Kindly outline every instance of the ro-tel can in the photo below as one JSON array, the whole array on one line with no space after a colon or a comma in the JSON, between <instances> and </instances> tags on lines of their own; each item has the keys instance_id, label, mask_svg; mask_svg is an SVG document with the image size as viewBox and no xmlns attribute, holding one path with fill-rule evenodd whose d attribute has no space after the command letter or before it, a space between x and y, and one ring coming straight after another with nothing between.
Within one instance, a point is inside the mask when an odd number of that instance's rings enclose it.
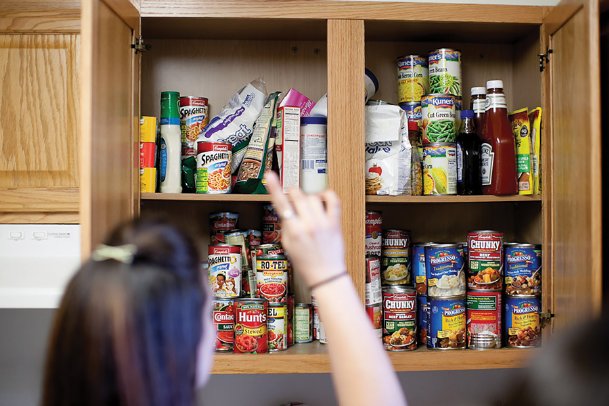
<instances>
[{"instance_id":1,"label":"ro-tel can","mask_svg":"<svg viewBox=\"0 0 609 406\"><path fill-rule=\"evenodd\" d=\"M540 314L540 301L538 297L533 295L523 295L519 296L505 296L504 319L505 326L504 329L504 334L506 346L520 348L535 347L540 345L541 341Z\"/></svg>"},{"instance_id":2,"label":"ro-tel can","mask_svg":"<svg viewBox=\"0 0 609 406\"><path fill-rule=\"evenodd\" d=\"M271 255L286 255L281 245L277 243L272 244L262 244L257 247L256 250L252 250L252 262L255 268L256 261L257 256Z\"/></svg>"},{"instance_id":3,"label":"ro-tel can","mask_svg":"<svg viewBox=\"0 0 609 406\"><path fill-rule=\"evenodd\" d=\"M182 158L196 155L196 145L198 137L204 128L209 122L209 112L208 99L203 97L187 96L182 96L179 101L180 105L179 111L180 115L180 122L182 145Z\"/></svg>"},{"instance_id":4,"label":"ro-tel can","mask_svg":"<svg viewBox=\"0 0 609 406\"><path fill-rule=\"evenodd\" d=\"M442 48L431 52L428 57L430 93L440 93L449 94L455 96L462 96L461 63L461 52L459 51L446 48Z\"/></svg>"},{"instance_id":5,"label":"ro-tel can","mask_svg":"<svg viewBox=\"0 0 609 406\"><path fill-rule=\"evenodd\" d=\"M221 194L230 193L231 187L231 161L232 157L231 148L231 144L214 142L197 142L196 177L196 193L207 194Z\"/></svg>"},{"instance_id":6,"label":"ro-tel can","mask_svg":"<svg viewBox=\"0 0 609 406\"><path fill-rule=\"evenodd\" d=\"M235 336L234 329L235 320L234 303L233 299L215 299L213 302L213 320L216 332L215 350L219 352L232 352L233 350Z\"/></svg>"},{"instance_id":7,"label":"ro-tel can","mask_svg":"<svg viewBox=\"0 0 609 406\"><path fill-rule=\"evenodd\" d=\"M473 231L468 234L468 256L469 260L468 273L468 289L473 290L482 290L501 291L502 287L503 247L503 233L487 230L482 231Z\"/></svg>"},{"instance_id":8,"label":"ro-tel can","mask_svg":"<svg viewBox=\"0 0 609 406\"><path fill-rule=\"evenodd\" d=\"M286 350L288 349L287 340L287 332L288 322L287 305L279 303L269 303L268 308L268 313L267 324L268 330L269 352L276 352Z\"/></svg>"},{"instance_id":9,"label":"ro-tel can","mask_svg":"<svg viewBox=\"0 0 609 406\"><path fill-rule=\"evenodd\" d=\"M236 229L239 217L239 213L227 212L214 212L209 215L209 223L210 241L211 245L215 245L219 243L225 243L224 233Z\"/></svg>"},{"instance_id":10,"label":"ro-tel can","mask_svg":"<svg viewBox=\"0 0 609 406\"><path fill-rule=\"evenodd\" d=\"M281 228L280 219L278 215L271 204L263 205L263 210L262 243L265 244L275 244L280 243L281 237Z\"/></svg>"},{"instance_id":11,"label":"ro-tel can","mask_svg":"<svg viewBox=\"0 0 609 406\"><path fill-rule=\"evenodd\" d=\"M296 344L303 343L307 343L313 341L313 309L311 304L305 303L296 303L294 311L294 319L293 323L294 335L294 341Z\"/></svg>"},{"instance_id":12,"label":"ro-tel can","mask_svg":"<svg viewBox=\"0 0 609 406\"><path fill-rule=\"evenodd\" d=\"M285 256L280 253L275 255L262 255L256 257L256 270L257 276L256 280L257 284L256 288L257 296L267 299L270 302L276 303L280 302L285 303L288 289L288 271L287 260Z\"/></svg>"},{"instance_id":13,"label":"ro-tel can","mask_svg":"<svg viewBox=\"0 0 609 406\"><path fill-rule=\"evenodd\" d=\"M415 284L415 287L418 295L427 295L427 276L425 260L425 247L432 245L433 243L430 242L426 243L418 243L414 244L412 251L412 273Z\"/></svg>"},{"instance_id":14,"label":"ro-tel can","mask_svg":"<svg viewBox=\"0 0 609 406\"><path fill-rule=\"evenodd\" d=\"M415 102L399 103L399 107L406 112L406 116L408 121L412 121L417 123L419 127L422 125L422 112L421 101Z\"/></svg>"},{"instance_id":15,"label":"ro-tel can","mask_svg":"<svg viewBox=\"0 0 609 406\"><path fill-rule=\"evenodd\" d=\"M455 100L454 96L445 94L431 94L423 97L421 102L422 118L422 140L423 144L443 142L455 142L457 130L455 120Z\"/></svg>"},{"instance_id":16,"label":"ro-tel can","mask_svg":"<svg viewBox=\"0 0 609 406\"><path fill-rule=\"evenodd\" d=\"M366 311L378 338L382 338L382 330L383 326L382 317L382 303L375 303L377 304L367 305L366 307Z\"/></svg>"},{"instance_id":17,"label":"ro-tel can","mask_svg":"<svg viewBox=\"0 0 609 406\"><path fill-rule=\"evenodd\" d=\"M369 305L381 303L382 299L381 280L381 268L380 259L376 257L366 258L366 272L365 295L365 304Z\"/></svg>"},{"instance_id":18,"label":"ro-tel can","mask_svg":"<svg viewBox=\"0 0 609 406\"><path fill-rule=\"evenodd\" d=\"M427 347L431 349L466 349L466 301L464 295L441 298L428 297L429 308L427 336Z\"/></svg>"},{"instance_id":19,"label":"ro-tel can","mask_svg":"<svg viewBox=\"0 0 609 406\"><path fill-rule=\"evenodd\" d=\"M268 353L268 334L267 325L268 303L265 299L253 298L243 298L235 300L235 340L234 353Z\"/></svg>"},{"instance_id":20,"label":"ro-tel can","mask_svg":"<svg viewBox=\"0 0 609 406\"><path fill-rule=\"evenodd\" d=\"M288 295L287 302L288 324L287 343L289 347L294 345L294 339L293 322L295 307L295 299L294 295Z\"/></svg>"},{"instance_id":21,"label":"ro-tel can","mask_svg":"<svg viewBox=\"0 0 609 406\"><path fill-rule=\"evenodd\" d=\"M541 249L537 250L535 245L531 244L505 244L504 278L506 295L537 295L541 293Z\"/></svg>"},{"instance_id":22,"label":"ro-tel can","mask_svg":"<svg viewBox=\"0 0 609 406\"><path fill-rule=\"evenodd\" d=\"M417 345L417 330L416 292L413 288L402 286L384 286L383 291L383 340L384 348L388 351L404 351L416 349Z\"/></svg>"},{"instance_id":23,"label":"ro-tel can","mask_svg":"<svg viewBox=\"0 0 609 406\"><path fill-rule=\"evenodd\" d=\"M455 195L457 191L456 144L452 143L431 143L423 146L423 192L425 196L436 195Z\"/></svg>"},{"instance_id":24,"label":"ro-tel can","mask_svg":"<svg viewBox=\"0 0 609 406\"><path fill-rule=\"evenodd\" d=\"M487 349L500 348L502 342L501 338L502 330L501 320L502 304L502 293L489 291L469 291L467 297L467 334L468 348L473 349L482 350Z\"/></svg>"},{"instance_id":25,"label":"ro-tel can","mask_svg":"<svg viewBox=\"0 0 609 406\"><path fill-rule=\"evenodd\" d=\"M420 344L427 343L427 335L428 313L428 297L421 295L417 295L417 319L418 339Z\"/></svg>"},{"instance_id":26,"label":"ro-tel can","mask_svg":"<svg viewBox=\"0 0 609 406\"><path fill-rule=\"evenodd\" d=\"M382 237L382 216L380 212L374 211L366 211L365 229L366 233L365 246L366 257L373 256L381 257Z\"/></svg>"},{"instance_id":27,"label":"ro-tel can","mask_svg":"<svg viewBox=\"0 0 609 406\"><path fill-rule=\"evenodd\" d=\"M426 58L416 55L408 55L397 58L398 94L399 103L412 102L417 102L421 100L421 97L429 92L428 69Z\"/></svg>"},{"instance_id":28,"label":"ro-tel can","mask_svg":"<svg viewBox=\"0 0 609 406\"><path fill-rule=\"evenodd\" d=\"M410 260L409 256L410 246L410 232L405 230L391 229L383 232L382 247L382 257L381 261L382 277L382 283L389 285L408 285L411 283L410 272Z\"/></svg>"},{"instance_id":29,"label":"ro-tel can","mask_svg":"<svg viewBox=\"0 0 609 406\"><path fill-rule=\"evenodd\" d=\"M431 244L425 247L425 251L427 278L428 287L427 291L429 297L450 297L454 296L465 295L466 289L464 266L463 258L460 253L458 244Z\"/></svg>"},{"instance_id":30,"label":"ro-tel can","mask_svg":"<svg viewBox=\"0 0 609 406\"><path fill-rule=\"evenodd\" d=\"M228 245L212 245L208 248L209 282L215 297L220 298L232 298L239 297L241 292L241 278L242 274L241 263L241 247Z\"/></svg>"}]
</instances>

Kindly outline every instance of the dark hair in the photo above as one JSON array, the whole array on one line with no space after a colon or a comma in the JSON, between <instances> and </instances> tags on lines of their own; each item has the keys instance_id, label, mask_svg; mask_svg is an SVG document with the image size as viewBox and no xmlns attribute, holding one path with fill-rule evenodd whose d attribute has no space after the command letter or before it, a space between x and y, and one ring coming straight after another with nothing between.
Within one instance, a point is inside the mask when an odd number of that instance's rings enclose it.
<instances>
[{"instance_id":1,"label":"dark hair","mask_svg":"<svg viewBox=\"0 0 609 406\"><path fill-rule=\"evenodd\" d=\"M55 317L50 337L44 378L43 405L192 405L195 401L195 379L198 344L202 335L202 308L207 295L201 284L199 255L191 239L172 226L159 222L138 221L118 227L104 244L112 246L131 244L136 247L132 262L128 264L112 259L85 262L69 283Z\"/></svg>"}]
</instances>

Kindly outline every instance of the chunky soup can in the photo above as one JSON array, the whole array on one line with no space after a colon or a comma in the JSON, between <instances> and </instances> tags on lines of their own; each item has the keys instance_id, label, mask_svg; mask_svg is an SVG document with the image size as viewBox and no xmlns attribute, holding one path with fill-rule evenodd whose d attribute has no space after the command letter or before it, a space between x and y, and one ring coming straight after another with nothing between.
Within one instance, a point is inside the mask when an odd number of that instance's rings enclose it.
<instances>
[{"instance_id":1,"label":"chunky soup can","mask_svg":"<svg viewBox=\"0 0 609 406\"><path fill-rule=\"evenodd\" d=\"M269 303L267 321L268 330L269 352L275 352L287 350L288 346L288 339L287 335L288 331L288 318L287 305L280 303Z\"/></svg>"},{"instance_id":2,"label":"chunky soup can","mask_svg":"<svg viewBox=\"0 0 609 406\"><path fill-rule=\"evenodd\" d=\"M431 349L440 349L444 350L453 349L466 349L466 303L465 296L460 295L443 298L428 297L429 307L427 338L427 347Z\"/></svg>"},{"instance_id":3,"label":"chunky soup can","mask_svg":"<svg viewBox=\"0 0 609 406\"><path fill-rule=\"evenodd\" d=\"M382 275L382 283L386 285L407 285L411 284L410 265L410 244L411 240L409 231L394 229L390 229L383 232L381 265Z\"/></svg>"},{"instance_id":4,"label":"chunky soup can","mask_svg":"<svg viewBox=\"0 0 609 406\"><path fill-rule=\"evenodd\" d=\"M425 263L428 287L427 292L430 297L450 297L460 295L465 295L466 291L464 265L463 259L460 253L458 244L430 244L425 247Z\"/></svg>"},{"instance_id":5,"label":"chunky soup can","mask_svg":"<svg viewBox=\"0 0 609 406\"><path fill-rule=\"evenodd\" d=\"M415 350L417 347L417 320L416 297L416 291L411 288L403 286L385 286L383 289L383 345L387 351L400 351Z\"/></svg>"},{"instance_id":6,"label":"chunky soup can","mask_svg":"<svg viewBox=\"0 0 609 406\"><path fill-rule=\"evenodd\" d=\"M397 58L398 94L399 103L412 102L417 102L421 100L421 97L429 92L428 69L428 62L426 58L416 55L408 55Z\"/></svg>"},{"instance_id":7,"label":"chunky soup can","mask_svg":"<svg viewBox=\"0 0 609 406\"><path fill-rule=\"evenodd\" d=\"M228 245L213 245L208 247L209 281L210 285L215 297L220 298L235 298L240 296L242 284L241 281L242 274L241 251L241 247Z\"/></svg>"},{"instance_id":8,"label":"chunky soup can","mask_svg":"<svg viewBox=\"0 0 609 406\"><path fill-rule=\"evenodd\" d=\"M216 333L215 350L219 352L232 352L233 350L235 336L234 331L235 322L234 301L231 299L215 299L213 302L213 311L212 315Z\"/></svg>"},{"instance_id":9,"label":"chunky soup can","mask_svg":"<svg viewBox=\"0 0 609 406\"><path fill-rule=\"evenodd\" d=\"M462 96L461 61L461 51L446 48L442 48L433 51L429 54L428 59L430 93L440 93L449 94L455 96Z\"/></svg>"},{"instance_id":10,"label":"chunky soup can","mask_svg":"<svg viewBox=\"0 0 609 406\"><path fill-rule=\"evenodd\" d=\"M458 130L456 127L456 117L455 100L454 96L445 94L431 94L423 97L421 102L422 120L422 140L424 144L443 142L455 142Z\"/></svg>"},{"instance_id":11,"label":"chunky soup can","mask_svg":"<svg viewBox=\"0 0 609 406\"><path fill-rule=\"evenodd\" d=\"M503 233L489 230L481 230L468 233L468 259L469 265L467 268L468 275L467 280L469 290L478 290L501 291L502 287L503 259Z\"/></svg>"},{"instance_id":12,"label":"chunky soup can","mask_svg":"<svg viewBox=\"0 0 609 406\"><path fill-rule=\"evenodd\" d=\"M504 275L505 291L506 295L536 295L541 294L541 250L536 248L534 244L505 244L504 267Z\"/></svg>"},{"instance_id":13,"label":"chunky soup can","mask_svg":"<svg viewBox=\"0 0 609 406\"><path fill-rule=\"evenodd\" d=\"M467 297L467 332L468 348L473 349L480 350L500 348L502 343L501 335L502 331L501 315L502 311L502 296L501 292L483 291L469 291Z\"/></svg>"},{"instance_id":14,"label":"chunky soup can","mask_svg":"<svg viewBox=\"0 0 609 406\"><path fill-rule=\"evenodd\" d=\"M452 143L434 143L423 146L423 194L427 196L434 195L455 195L457 192L457 171L456 144Z\"/></svg>"},{"instance_id":15,"label":"chunky soup can","mask_svg":"<svg viewBox=\"0 0 609 406\"><path fill-rule=\"evenodd\" d=\"M268 334L267 325L268 303L265 299L249 298L235 299L235 338L234 353L252 353L256 354L263 353L268 353Z\"/></svg>"},{"instance_id":16,"label":"chunky soup can","mask_svg":"<svg viewBox=\"0 0 609 406\"><path fill-rule=\"evenodd\" d=\"M521 296L506 296L504 308L504 339L507 347L524 348L540 346L541 342L540 307L540 301L538 297L533 295L525 295Z\"/></svg>"}]
</instances>

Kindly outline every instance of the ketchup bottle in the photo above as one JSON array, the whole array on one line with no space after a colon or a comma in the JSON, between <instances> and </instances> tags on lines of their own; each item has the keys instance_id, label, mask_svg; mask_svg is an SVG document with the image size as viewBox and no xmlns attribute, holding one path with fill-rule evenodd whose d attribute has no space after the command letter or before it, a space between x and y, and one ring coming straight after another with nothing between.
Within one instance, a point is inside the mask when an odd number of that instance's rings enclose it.
<instances>
[{"instance_id":1,"label":"ketchup bottle","mask_svg":"<svg viewBox=\"0 0 609 406\"><path fill-rule=\"evenodd\" d=\"M518 193L518 186L516 172L515 142L510 124L508 120L506 101L501 80L492 80L487 82L486 110L484 117L484 127L482 132L481 159L482 192L486 195L513 195Z\"/></svg>"}]
</instances>

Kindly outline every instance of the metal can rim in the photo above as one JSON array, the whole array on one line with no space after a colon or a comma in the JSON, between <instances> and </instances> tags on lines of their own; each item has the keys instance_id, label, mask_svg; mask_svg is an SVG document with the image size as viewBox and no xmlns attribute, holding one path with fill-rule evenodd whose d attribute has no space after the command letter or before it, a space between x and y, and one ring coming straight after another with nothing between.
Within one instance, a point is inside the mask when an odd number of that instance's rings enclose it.
<instances>
[{"instance_id":1,"label":"metal can rim","mask_svg":"<svg viewBox=\"0 0 609 406\"><path fill-rule=\"evenodd\" d=\"M432 296L428 295L428 298L432 299L441 300L455 300L460 299L458 300L465 299L466 299L467 294L464 294L462 295L441 296Z\"/></svg>"},{"instance_id":2,"label":"metal can rim","mask_svg":"<svg viewBox=\"0 0 609 406\"><path fill-rule=\"evenodd\" d=\"M267 302L267 299L263 298L248 298L242 297L244 298L234 298L233 300L236 302L249 302L262 303Z\"/></svg>"},{"instance_id":3,"label":"metal can rim","mask_svg":"<svg viewBox=\"0 0 609 406\"><path fill-rule=\"evenodd\" d=\"M383 285L382 288L382 292L393 293L416 293L415 289L409 286L405 285Z\"/></svg>"}]
</instances>

